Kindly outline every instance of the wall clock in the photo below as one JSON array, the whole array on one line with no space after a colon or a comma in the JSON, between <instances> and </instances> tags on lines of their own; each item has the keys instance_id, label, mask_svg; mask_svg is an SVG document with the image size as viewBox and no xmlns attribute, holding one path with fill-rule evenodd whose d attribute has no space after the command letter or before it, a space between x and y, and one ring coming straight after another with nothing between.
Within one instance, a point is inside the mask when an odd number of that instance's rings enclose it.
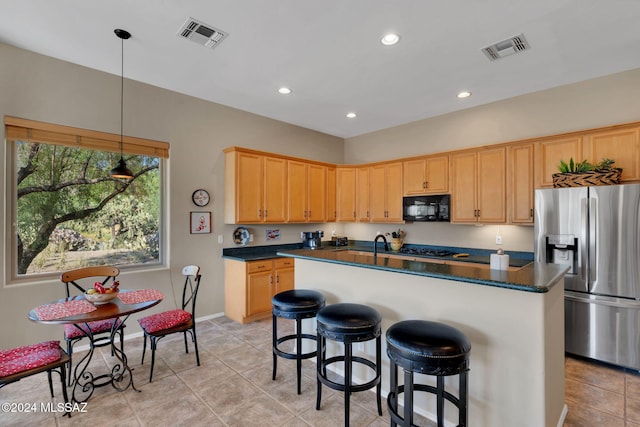
<instances>
[{"instance_id":1,"label":"wall clock","mask_svg":"<svg viewBox=\"0 0 640 427\"><path fill-rule=\"evenodd\" d=\"M207 205L210 201L210 196L208 192L206 190L202 189L197 189L199 190L194 191L192 195L192 200L194 204L200 207L203 207Z\"/></svg>"}]
</instances>

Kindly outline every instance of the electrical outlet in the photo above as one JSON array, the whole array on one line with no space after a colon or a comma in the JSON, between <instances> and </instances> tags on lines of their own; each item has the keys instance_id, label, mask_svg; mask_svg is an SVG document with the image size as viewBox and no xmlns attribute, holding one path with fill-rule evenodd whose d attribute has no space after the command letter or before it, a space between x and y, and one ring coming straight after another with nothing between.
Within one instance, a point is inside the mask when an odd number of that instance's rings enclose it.
<instances>
[{"instance_id":1,"label":"electrical outlet","mask_svg":"<svg viewBox=\"0 0 640 427\"><path fill-rule=\"evenodd\" d=\"M502 237L500 235L496 235L496 237L495 241L496 245L501 245L502 243Z\"/></svg>"},{"instance_id":2,"label":"electrical outlet","mask_svg":"<svg viewBox=\"0 0 640 427\"><path fill-rule=\"evenodd\" d=\"M254 238L254 236L255 235L251 234L250 235L249 241L252 242L253 242Z\"/></svg>"},{"instance_id":3,"label":"electrical outlet","mask_svg":"<svg viewBox=\"0 0 640 427\"><path fill-rule=\"evenodd\" d=\"M223 244L224 238L223 240L223 235L218 235L218 244Z\"/></svg>"}]
</instances>

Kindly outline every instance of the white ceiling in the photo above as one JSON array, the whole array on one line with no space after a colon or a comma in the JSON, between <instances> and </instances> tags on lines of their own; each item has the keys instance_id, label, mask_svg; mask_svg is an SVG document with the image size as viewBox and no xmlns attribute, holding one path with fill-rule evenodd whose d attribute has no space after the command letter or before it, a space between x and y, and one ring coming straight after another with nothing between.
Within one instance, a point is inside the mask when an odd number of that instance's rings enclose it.
<instances>
[{"instance_id":1,"label":"white ceiling","mask_svg":"<svg viewBox=\"0 0 640 427\"><path fill-rule=\"evenodd\" d=\"M0 0L0 42L120 76L121 42L112 31L118 27L132 32L132 38L124 42L124 77L344 138L552 87L640 67L640 0L182 0ZM213 50L176 36L179 28L189 16L230 34ZM492 62L481 52L482 48L523 32L532 49ZM393 47L384 47L378 39L389 31L400 33L401 42ZM470 90L474 95L462 101L454 96L461 90ZM290 86L294 92L286 96L276 93L279 86ZM344 115L353 110L359 117L349 120Z\"/></svg>"}]
</instances>

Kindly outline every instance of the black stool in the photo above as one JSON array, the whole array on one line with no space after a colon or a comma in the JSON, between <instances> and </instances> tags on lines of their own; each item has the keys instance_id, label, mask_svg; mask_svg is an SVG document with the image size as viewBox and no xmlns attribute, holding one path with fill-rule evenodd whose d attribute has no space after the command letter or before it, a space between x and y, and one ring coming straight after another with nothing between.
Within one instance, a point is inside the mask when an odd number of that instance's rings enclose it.
<instances>
[{"instance_id":1,"label":"black stool","mask_svg":"<svg viewBox=\"0 0 640 427\"><path fill-rule=\"evenodd\" d=\"M459 416L459 427L467 427L468 380L470 343L466 336L457 329L441 323L418 320L399 321L386 331L387 353L391 361L390 370L390 392L387 399L392 425L413 426L413 390L434 393L437 397L437 426L444 427L444 399L448 400L458 408ZM444 376L459 375L459 398L444 390ZM437 387L413 383L413 372L429 375L437 376ZM399 393L404 393L404 418L398 414L398 397ZM404 385L398 387L398 365L404 369Z\"/></svg>"},{"instance_id":2,"label":"black stool","mask_svg":"<svg viewBox=\"0 0 640 427\"><path fill-rule=\"evenodd\" d=\"M382 416L381 397L381 316L375 309L364 305L345 303L340 303L327 306L318 312L317 317L318 350L317 365L317 400L316 409L320 410L322 383L330 388L344 392L345 408L345 426L349 425L350 396L352 392L364 391L376 386L378 413ZM352 343L368 341L376 338L376 355L375 362L352 354ZM352 362L363 364L374 370L376 376L371 380L362 384L352 384ZM331 380L327 377L327 366L339 362L344 362L344 383L338 383ZM344 343L344 355L326 358L326 339Z\"/></svg>"},{"instance_id":3,"label":"black stool","mask_svg":"<svg viewBox=\"0 0 640 427\"><path fill-rule=\"evenodd\" d=\"M303 319L311 318L315 317L318 311L325 306L325 299L323 295L316 291L300 289L296 289L278 293L272 298L273 364L273 372L272 379L276 380L277 364L277 356L289 359L295 359L297 362L297 393L301 395L301 360L317 356L317 351L302 353L302 339L307 339L316 341L316 336L311 334L303 334L301 328ZM277 317L288 319L295 319L296 323L296 332L279 338L277 332ZM279 349L279 344L294 339L296 340L296 353L289 353Z\"/></svg>"}]
</instances>

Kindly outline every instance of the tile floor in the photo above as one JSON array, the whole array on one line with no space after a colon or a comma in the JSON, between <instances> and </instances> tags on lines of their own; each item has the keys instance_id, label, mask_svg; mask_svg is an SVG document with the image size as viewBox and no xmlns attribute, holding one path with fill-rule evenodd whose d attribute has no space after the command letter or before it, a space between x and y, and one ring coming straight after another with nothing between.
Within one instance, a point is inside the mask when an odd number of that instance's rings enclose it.
<instances>
[{"instance_id":1,"label":"tile floor","mask_svg":"<svg viewBox=\"0 0 640 427\"><path fill-rule=\"evenodd\" d=\"M74 413L70 419L54 413L0 413L0 426L147 426L170 425L209 426L337 426L343 424L343 395L323 386L322 411L315 411L315 364L306 360L303 369L302 395L296 395L294 362L279 359L278 381L271 381L271 320L241 325L222 317L199 323L198 327L201 367L197 369L194 354L185 355L181 336L169 337L159 342L153 383L148 382L150 359L147 352L145 364L141 366L142 337L125 341L125 348L134 372L134 383L141 393L129 390L121 394L109 386L97 389L87 405L85 413ZM571 358L566 358L566 401L570 410L564 426L640 427L640 376ZM50 402L46 376L39 374L0 389L0 402ZM351 426L385 427L389 425L386 403L383 398L383 417L377 415L375 400L370 392L354 393L352 399ZM112 360L109 351L100 349L91 364L94 371L107 369ZM55 400L60 402L59 379L54 375ZM429 420L417 419L419 425L434 426Z\"/></svg>"}]
</instances>

